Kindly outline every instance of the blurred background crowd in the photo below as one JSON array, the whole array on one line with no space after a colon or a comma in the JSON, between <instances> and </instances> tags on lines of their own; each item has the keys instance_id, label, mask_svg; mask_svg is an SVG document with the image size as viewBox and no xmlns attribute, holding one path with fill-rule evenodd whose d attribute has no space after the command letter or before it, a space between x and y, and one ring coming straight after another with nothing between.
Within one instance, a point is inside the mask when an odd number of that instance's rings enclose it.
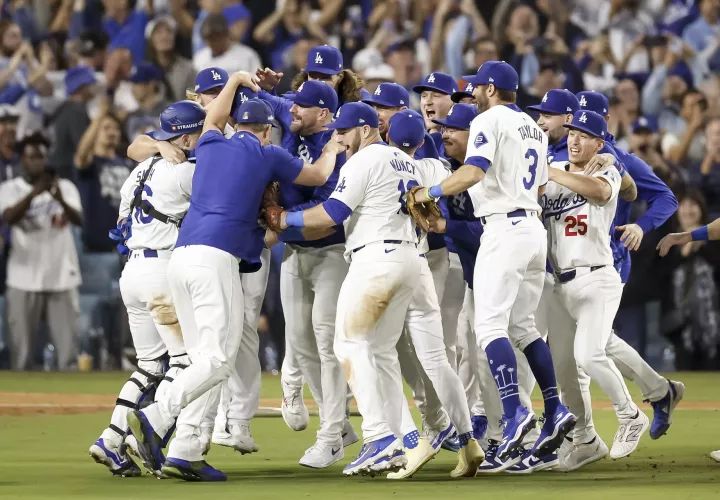
<instances>
[{"instance_id":1,"label":"blurred background crowd","mask_svg":"<svg viewBox=\"0 0 720 500\"><path fill-rule=\"evenodd\" d=\"M720 214L720 0L3 0L0 15L0 210L15 202L12 181L38 168L50 174L48 182L72 182L81 201L82 221L53 219L52 228L12 242L9 221L2 222L0 286L43 298L29 305L29 324L19 325L4 312L0 345L0 368L8 368L9 329L21 327L38 337L25 369L115 369L123 366L130 339L117 281L123 264L107 234L116 224L120 188L133 166L125 150L135 137L159 126L158 116L167 104L184 98L198 71L213 65L231 72L268 67L285 73L276 91L285 93L305 65L309 48L324 43L341 49L345 68L361 77L368 92L386 80L411 88L429 73L443 71L459 80L487 60L506 60L520 73L519 106L537 104L548 89L597 90L610 97L609 129L621 146L645 160L680 200L678 213L659 230L645 235L641 249L633 255L633 268L616 323L617 331L658 369L720 369L719 248L711 243L693 242L660 260L654 246L668 231L696 229ZM260 326L263 367L276 371L282 355L283 324L278 289L279 249L278 245ZM71 329L80 344L80 360L57 360L52 339ZM54 302L55 292L70 291L81 316L79 323ZM59 277L58 267L78 268L79 276ZM10 245L20 257L7 264ZM640 201L633 207L637 217L646 208ZM411 92L413 108L420 108L419 96Z\"/></svg>"}]
</instances>

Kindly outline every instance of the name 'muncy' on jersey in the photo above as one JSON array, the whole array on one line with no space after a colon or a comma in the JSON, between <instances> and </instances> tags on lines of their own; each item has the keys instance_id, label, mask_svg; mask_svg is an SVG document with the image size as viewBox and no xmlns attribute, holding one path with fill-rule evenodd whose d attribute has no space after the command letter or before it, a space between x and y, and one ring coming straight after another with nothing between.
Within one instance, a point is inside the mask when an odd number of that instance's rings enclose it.
<instances>
[{"instance_id":1,"label":"name 'muncy' on jersey","mask_svg":"<svg viewBox=\"0 0 720 500\"><path fill-rule=\"evenodd\" d=\"M330 198L339 200L353 211L346 225L346 258L353 249L372 243L385 240L396 240L417 243L418 239L415 230L415 223L407 213L405 202L407 191L413 187L421 185L421 177L413 159L398 149L382 143L376 143L362 149L351 157L341 169L339 183Z\"/></svg>"},{"instance_id":2,"label":"name 'muncy' on jersey","mask_svg":"<svg viewBox=\"0 0 720 500\"><path fill-rule=\"evenodd\" d=\"M148 201L156 210L166 215L182 218L188 210L192 189L192 181L195 168L194 160L175 165L161 158L151 167L154 158L149 158L140 163L131 173L120 190L121 199L119 213L120 218L132 218L131 235L126 242L127 247L132 250L146 249L157 250L169 250L174 248L178 234L178 228L173 224L166 224L144 213L137 205L130 214L130 205L148 168L152 168L147 177L141 198Z\"/></svg>"},{"instance_id":3,"label":"name 'muncy' on jersey","mask_svg":"<svg viewBox=\"0 0 720 500\"><path fill-rule=\"evenodd\" d=\"M601 178L608 182L612 191L611 197L604 205L586 198L555 182L549 182L541 199L543 218L548 236L548 258L555 272L562 273L576 268L608 265L612 266L614 262L610 239L610 229L615 215L621 180L620 174L614 166L594 174L595 177ZM569 164L565 162L553 162L549 168L566 169ZM581 171L574 174L583 175Z\"/></svg>"},{"instance_id":4,"label":"name 'muncy' on jersey","mask_svg":"<svg viewBox=\"0 0 720 500\"><path fill-rule=\"evenodd\" d=\"M496 105L474 118L471 124L465 163L473 163L473 158L485 158L491 165L482 181L468 190L474 205L476 217L507 213L520 209L539 211L538 196L538 188L547 183L547 155L548 141L547 137L530 116L523 112L516 105Z\"/></svg>"}]
</instances>

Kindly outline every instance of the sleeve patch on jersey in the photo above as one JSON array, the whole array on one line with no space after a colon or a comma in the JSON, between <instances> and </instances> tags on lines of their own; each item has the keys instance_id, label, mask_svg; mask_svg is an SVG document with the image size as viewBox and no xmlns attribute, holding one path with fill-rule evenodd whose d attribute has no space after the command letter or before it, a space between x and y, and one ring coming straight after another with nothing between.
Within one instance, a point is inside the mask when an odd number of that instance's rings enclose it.
<instances>
[{"instance_id":1,"label":"sleeve patch on jersey","mask_svg":"<svg viewBox=\"0 0 720 500\"><path fill-rule=\"evenodd\" d=\"M476 136L473 143L476 148L488 143L487 139L483 132L479 132Z\"/></svg>"}]
</instances>

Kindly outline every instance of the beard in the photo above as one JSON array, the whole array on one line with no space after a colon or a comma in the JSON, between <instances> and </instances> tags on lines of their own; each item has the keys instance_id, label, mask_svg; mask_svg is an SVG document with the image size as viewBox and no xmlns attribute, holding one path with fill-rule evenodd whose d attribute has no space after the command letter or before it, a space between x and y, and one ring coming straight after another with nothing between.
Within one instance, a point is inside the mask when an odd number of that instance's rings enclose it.
<instances>
[{"instance_id":1,"label":"beard","mask_svg":"<svg viewBox=\"0 0 720 500\"><path fill-rule=\"evenodd\" d=\"M483 111L487 111L489 107L489 99L484 95L480 95L482 96L476 97L476 100L477 106L479 113L485 112Z\"/></svg>"},{"instance_id":2,"label":"beard","mask_svg":"<svg viewBox=\"0 0 720 500\"><path fill-rule=\"evenodd\" d=\"M347 144L346 157L348 160L351 156L359 151L361 143L361 138L360 134L354 134L351 141Z\"/></svg>"}]
</instances>

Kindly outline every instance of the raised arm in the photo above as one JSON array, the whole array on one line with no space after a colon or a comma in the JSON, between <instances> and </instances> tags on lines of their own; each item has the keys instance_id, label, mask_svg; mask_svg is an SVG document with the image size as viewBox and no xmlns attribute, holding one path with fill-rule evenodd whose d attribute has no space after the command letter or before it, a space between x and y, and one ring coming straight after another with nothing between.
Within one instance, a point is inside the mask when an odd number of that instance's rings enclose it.
<instances>
[{"instance_id":1,"label":"raised arm","mask_svg":"<svg viewBox=\"0 0 720 500\"><path fill-rule=\"evenodd\" d=\"M548 172L548 179L566 187L570 190L602 205L608 202L612 196L612 189L608 181L598 177L592 176L578 175L556 168L550 168Z\"/></svg>"},{"instance_id":2,"label":"raised arm","mask_svg":"<svg viewBox=\"0 0 720 500\"><path fill-rule=\"evenodd\" d=\"M203 129L203 133L212 130L216 130L222 134L227 123L235 95L238 87L242 85L252 89L257 92L260 90L253 76L246 72L241 71L232 74L228 82L217 97L208 108L208 110Z\"/></svg>"}]
</instances>

